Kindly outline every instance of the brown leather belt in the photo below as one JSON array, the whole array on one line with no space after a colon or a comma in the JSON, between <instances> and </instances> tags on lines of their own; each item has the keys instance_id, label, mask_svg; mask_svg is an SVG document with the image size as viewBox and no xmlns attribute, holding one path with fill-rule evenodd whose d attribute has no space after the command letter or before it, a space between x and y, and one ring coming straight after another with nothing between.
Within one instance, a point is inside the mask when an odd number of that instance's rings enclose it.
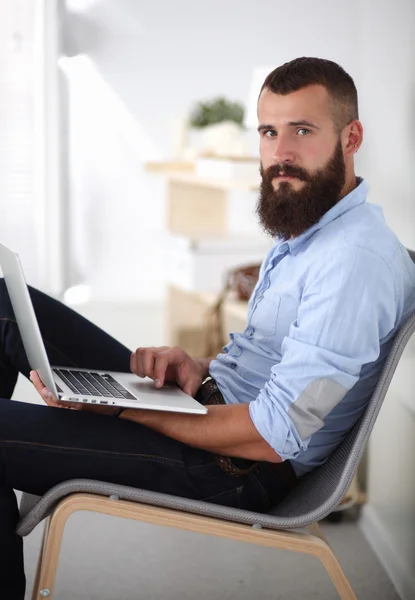
<instances>
[{"instance_id":1,"label":"brown leather belt","mask_svg":"<svg viewBox=\"0 0 415 600\"><path fill-rule=\"evenodd\" d=\"M218 454L214 454L217 463L223 471L235 477L243 476L254 471L259 462L246 459L236 459ZM208 378L203 383L196 394L196 398L202 405L225 405L226 403L217 385L216 381L212 378ZM244 463L245 468L240 468L234 464L234 459Z\"/></svg>"},{"instance_id":2,"label":"brown leather belt","mask_svg":"<svg viewBox=\"0 0 415 600\"><path fill-rule=\"evenodd\" d=\"M258 466L265 464L269 467L278 471L278 476L280 480L285 481L288 489L294 486L298 481L291 464L288 460L278 463L251 461L252 460L225 456L214 454L216 462L220 468L228 474L235 477L243 476L255 471L259 472ZM196 395L196 399L204 405L214 405L227 404L215 380L209 377L203 383ZM238 462L242 466L238 466L234 462Z\"/></svg>"},{"instance_id":3,"label":"brown leather belt","mask_svg":"<svg viewBox=\"0 0 415 600\"><path fill-rule=\"evenodd\" d=\"M222 394L219 389L216 382L213 378L209 377L203 382L196 395L196 399L204 405L211 405L226 404Z\"/></svg>"}]
</instances>

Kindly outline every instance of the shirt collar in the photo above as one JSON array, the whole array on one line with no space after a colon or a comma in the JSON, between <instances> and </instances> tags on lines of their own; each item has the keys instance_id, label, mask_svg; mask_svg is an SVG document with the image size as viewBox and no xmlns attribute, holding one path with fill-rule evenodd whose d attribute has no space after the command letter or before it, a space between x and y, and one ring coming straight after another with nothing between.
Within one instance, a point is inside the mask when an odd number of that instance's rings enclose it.
<instances>
[{"instance_id":1,"label":"shirt collar","mask_svg":"<svg viewBox=\"0 0 415 600\"><path fill-rule=\"evenodd\" d=\"M275 239L277 250L282 250L282 245L288 246L291 253L295 255L309 238L322 228L334 220L350 210L358 206L366 201L367 191L367 185L364 179L360 179L360 183L348 194L333 206L330 210L325 213L318 223L308 229L299 236L288 240L283 240L277 236Z\"/></svg>"}]
</instances>

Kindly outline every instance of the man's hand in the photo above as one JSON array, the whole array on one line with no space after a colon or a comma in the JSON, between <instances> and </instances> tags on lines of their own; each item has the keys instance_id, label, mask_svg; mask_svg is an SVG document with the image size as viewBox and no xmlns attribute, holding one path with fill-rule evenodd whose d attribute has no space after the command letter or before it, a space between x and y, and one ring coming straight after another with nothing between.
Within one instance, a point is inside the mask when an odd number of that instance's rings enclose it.
<instances>
[{"instance_id":1,"label":"man's hand","mask_svg":"<svg viewBox=\"0 0 415 600\"><path fill-rule=\"evenodd\" d=\"M48 388L44 385L36 371L30 371L30 380L39 394L47 405L52 407L76 410L80 410L88 412L92 412L98 414L113 415L116 411L118 407L111 407L87 403L72 403L60 401L53 396Z\"/></svg>"},{"instance_id":2,"label":"man's hand","mask_svg":"<svg viewBox=\"0 0 415 600\"><path fill-rule=\"evenodd\" d=\"M201 385L203 380L208 374L208 362L203 360L192 359L184 350L178 347L171 347L163 346L159 347L138 348L131 354L130 365L131 371L140 377L149 377L154 379L156 388L162 387L165 382L174 382L187 394L194 396Z\"/></svg>"}]
</instances>

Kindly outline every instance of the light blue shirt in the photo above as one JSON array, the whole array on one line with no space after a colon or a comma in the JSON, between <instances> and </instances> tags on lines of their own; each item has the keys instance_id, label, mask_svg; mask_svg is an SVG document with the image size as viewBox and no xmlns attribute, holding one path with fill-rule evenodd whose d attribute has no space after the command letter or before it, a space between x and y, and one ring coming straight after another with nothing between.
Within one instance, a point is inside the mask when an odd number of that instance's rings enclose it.
<instances>
[{"instance_id":1,"label":"light blue shirt","mask_svg":"<svg viewBox=\"0 0 415 600\"><path fill-rule=\"evenodd\" d=\"M323 463L361 415L371 395L396 330L415 308L415 267L406 250L386 224L380 207L366 202L367 186L363 180L359 185L327 212L317 224L298 237L285 241L278 239L263 262L258 283L249 302L247 326L244 333L230 333L230 342L210 365L210 374L216 381L227 403L249 403L249 413L258 432L284 460L290 460L298 476Z\"/></svg>"}]
</instances>

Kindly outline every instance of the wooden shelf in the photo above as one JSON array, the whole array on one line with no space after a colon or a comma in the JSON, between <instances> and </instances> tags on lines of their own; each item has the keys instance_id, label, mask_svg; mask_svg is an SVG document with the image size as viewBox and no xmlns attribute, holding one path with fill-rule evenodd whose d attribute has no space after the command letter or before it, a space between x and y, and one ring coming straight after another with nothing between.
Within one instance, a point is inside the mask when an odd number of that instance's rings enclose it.
<instances>
[{"instance_id":1,"label":"wooden shelf","mask_svg":"<svg viewBox=\"0 0 415 600\"><path fill-rule=\"evenodd\" d=\"M147 162L144 166L147 171L156 173L161 174L166 174L180 172L193 172L195 168L194 162L167 161L163 161L159 162Z\"/></svg>"},{"instance_id":2,"label":"wooden shelf","mask_svg":"<svg viewBox=\"0 0 415 600\"><path fill-rule=\"evenodd\" d=\"M144 165L147 171L163 175L171 181L221 189L222 190L229 190L234 189L244 191L255 191L259 190L259 182L257 183L246 180L225 180L213 178L201 178L195 171L195 162L190 162L160 161L162 162L149 162Z\"/></svg>"},{"instance_id":3,"label":"wooden shelf","mask_svg":"<svg viewBox=\"0 0 415 600\"><path fill-rule=\"evenodd\" d=\"M200 178L196 173L188 172L170 172L166 171L166 175L171 182L183 183L206 187L215 188L222 190L229 190L233 189L243 191L255 191L259 190L259 185L252 182L240 180L225 180L210 178Z\"/></svg>"}]
</instances>

